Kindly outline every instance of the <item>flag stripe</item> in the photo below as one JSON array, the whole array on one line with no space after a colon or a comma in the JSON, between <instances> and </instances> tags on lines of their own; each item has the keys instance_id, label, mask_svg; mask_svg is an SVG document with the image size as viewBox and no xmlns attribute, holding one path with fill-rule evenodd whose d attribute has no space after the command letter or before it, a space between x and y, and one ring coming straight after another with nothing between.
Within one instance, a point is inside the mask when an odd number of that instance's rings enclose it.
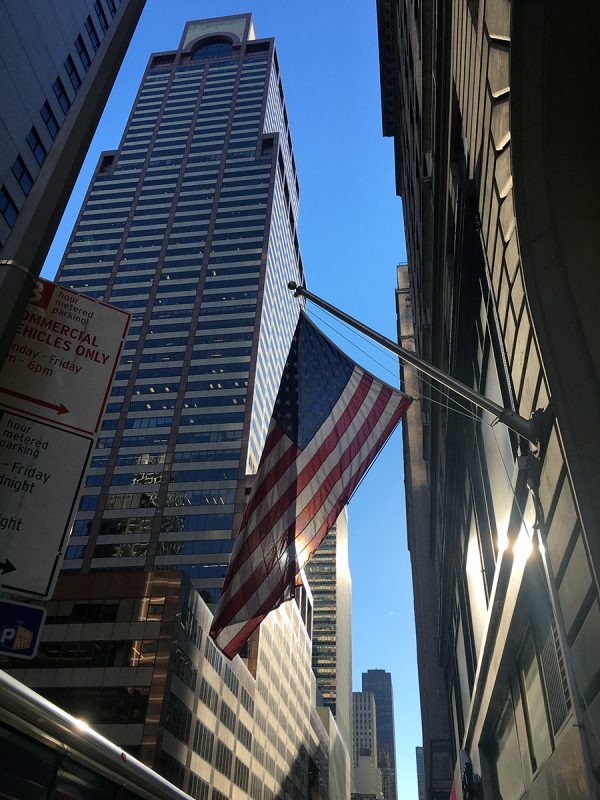
<instances>
[{"instance_id":1,"label":"flag stripe","mask_svg":"<svg viewBox=\"0 0 600 800\"><path fill-rule=\"evenodd\" d=\"M339 442L341 436L358 415L366 403L373 385L373 377L364 373L360 382L361 390L359 396L352 399L346 411L325 439L309 462L302 470L298 478L298 491L302 492L334 449Z\"/></svg>"},{"instance_id":2,"label":"flag stripe","mask_svg":"<svg viewBox=\"0 0 600 800\"><path fill-rule=\"evenodd\" d=\"M297 483L301 478L292 471L287 476L290 482L285 491L277 501L273 502L274 498L262 492L263 486L267 483L271 489L275 489L275 484L271 485L272 470L262 480L260 467L256 477L257 485L256 491L261 494L261 498L264 502L261 512L255 506L253 513L263 513L262 517L246 540L248 547L246 552L252 552L269 532L272 526L290 506L297 493ZM358 386L350 402L341 415L323 446L323 450L317 453L325 453L328 447L333 447L335 442L348 426L356 413L360 408L372 384L372 376L364 375L360 378ZM244 560L242 552L232 554L229 571L233 572L239 569ZM240 533L247 527L252 514L245 514L240 529ZM287 471L279 477L286 477Z\"/></svg>"},{"instance_id":3,"label":"flag stripe","mask_svg":"<svg viewBox=\"0 0 600 800\"><path fill-rule=\"evenodd\" d=\"M391 395L391 390L387 387L382 387L379 396L359 430L334 466L326 476L324 480L319 480L319 488L311 494L311 499L297 517L297 529L302 530L319 510L325 500L339 480L344 471L352 462L357 453L368 438L386 406Z\"/></svg>"},{"instance_id":4,"label":"flag stripe","mask_svg":"<svg viewBox=\"0 0 600 800\"><path fill-rule=\"evenodd\" d=\"M232 658L269 612L293 594L296 576L321 543L411 401L408 397L390 388L353 363L327 339L301 313L285 368L252 494L245 510L210 634L228 657Z\"/></svg>"},{"instance_id":5,"label":"flag stripe","mask_svg":"<svg viewBox=\"0 0 600 800\"><path fill-rule=\"evenodd\" d=\"M360 464L349 483L345 486L344 493L339 498L339 508L334 507L329 513L325 521L313 538L307 543L306 547L311 548L310 553L305 559L301 558L302 550L298 554L298 561L302 569L316 550L324 537L336 520L343 505L348 503L361 480L380 449L385 443L393 431L398 422L410 404L412 399L408 398L400 405L369 453ZM311 543L318 539L316 546Z\"/></svg>"},{"instance_id":6,"label":"flag stripe","mask_svg":"<svg viewBox=\"0 0 600 800\"><path fill-rule=\"evenodd\" d=\"M374 448L370 447L365 456L360 458L363 445L367 440L393 395L390 387L380 386L379 396L363 423L360 430L323 482L319 481L319 489L315 492L311 492L312 499L298 515L296 503L289 506L293 517L297 518L295 524L288 525L285 542L293 532L295 539L302 538L303 531L316 516L321 509L326 500L340 511L346 500L340 502L344 486L339 486L340 479L349 480L348 476L344 474L347 469L351 476L353 469L361 470L360 477L374 457ZM259 585L274 573L274 551L265 553L263 548L256 558L242 566L237 574L236 588L232 590L230 599L223 609L223 614L231 614L233 618L247 605L253 582ZM270 529L270 544L273 549L283 538L280 528ZM395 427L400 416L394 413L381 435L387 439L389 426ZM358 456L360 459L356 465L353 464Z\"/></svg>"},{"instance_id":7,"label":"flag stripe","mask_svg":"<svg viewBox=\"0 0 600 800\"><path fill-rule=\"evenodd\" d=\"M235 632L231 631L231 635L218 634L215 640L227 657L232 658L238 653L241 648L267 615L267 612L261 616L254 617L240 626L234 626L238 629Z\"/></svg>"},{"instance_id":8,"label":"flag stripe","mask_svg":"<svg viewBox=\"0 0 600 800\"><path fill-rule=\"evenodd\" d=\"M298 455L298 449L286 436L282 435L278 442L279 447L281 451L281 455L261 486L268 486L267 491L273 488L276 482L287 473L287 471L296 460ZM247 525L247 512L243 518L238 536L235 543L230 564L223 586L223 591L228 588L235 574L235 570L251 556L258 543L241 535ZM272 455L277 456L276 452L272 450Z\"/></svg>"},{"instance_id":9,"label":"flag stripe","mask_svg":"<svg viewBox=\"0 0 600 800\"><path fill-rule=\"evenodd\" d=\"M308 452L300 453L298 458L299 464L298 475L291 471L288 477L289 484L286 491L279 497L280 502L277 508L284 511L290 508L291 503L296 497L299 491L298 484L306 486L305 481L317 473L310 473L310 464L313 460L318 468L319 462L330 456L331 452L328 448L331 443L339 445L344 436L350 435L348 431L353 420L360 412L371 390L372 376L366 376L365 380L360 379L358 391L354 394L350 402L340 418L335 423L333 429L325 436L326 440L323 444L323 449L315 453ZM256 515L252 522L255 527L257 536L252 540L257 542L262 540L262 536L269 530L269 526L276 523L281 516L274 517L273 510L277 501L275 493L266 497L262 507L256 511ZM323 429L328 429L329 425L324 425ZM308 466L308 472L304 472Z\"/></svg>"},{"instance_id":10,"label":"flag stripe","mask_svg":"<svg viewBox=\"0 0 600 800\"><path fill-rule=\"evenodd\" d=\"M265 467L269 470L264 479L253 492L244 514L243 526L246 520L260 503L268 492L286 472L288 467L292 464L299 452L297 446L293 444L286 450L284 446L281 456L275 449L275 445L280 445L284 437L284 433L280 427L273 423L273 433L277 433L277 437L273 436L276 441L270 451L264 454L261 460L265 462ZM267 462L275 462L271 468ZM286 447L289 440L286 436L285 441ZM257 473L257 481L259 476Z\"/></svg>"},{"instance_id":11,"label":"flag stripe","mask_svg":"<svg viewBox=\"0 0 600 800\"><path fill-rule=\"evenodd\" d=\"M296 515L297 501L297 481L293 472L290 476L291 483L281 497L277 498L276 492L268 498L263 510L264 516L258 524L255 518L250 520L249 524L257 534L254 545L251 549L251 558L246 560L238 559L231 571L235 573L235 582L228 582L228 590L232 595L244 587L248 574L256 571L259 560L266 557L272 563L272 557L268 550L270 542L278 543L280 535L287 538L290 534L289 528L292 524ZM338 444L351 436L347 427L351 421L348 414L344 422L345 430L338 428L336 437ZM368 397L370 406L379 389L380 383L373 390L369 389ZM356 400L356 412L362 411L357 401L365 399L362 392ZM372 382L372 376L368 376L367 384ZM362 386L366 388L366 384L361 381Z\"/></svg>"},{"instance_id":12,"label":"flag stripe","mask_svg":"<svg viewBox=\"0 0 600 800\"><path fill-rule=\"evenodd\" d=\"M220 641L227 641L230 637L223 631L227 631L226 627L221 628L216 638L217 643L221 646L224 654L230 658L234 657L242 646L265 618L270 611L276 608L287 599L283 595L279 581L263 600L256 612L254 616L250 618L242 628L238 629L233 639L228 642L223 648ZM289 581L284 581L284 589L289 583ZM211 635L213 635L213 629L211 629Z\"/></svg>"}]
</instances>

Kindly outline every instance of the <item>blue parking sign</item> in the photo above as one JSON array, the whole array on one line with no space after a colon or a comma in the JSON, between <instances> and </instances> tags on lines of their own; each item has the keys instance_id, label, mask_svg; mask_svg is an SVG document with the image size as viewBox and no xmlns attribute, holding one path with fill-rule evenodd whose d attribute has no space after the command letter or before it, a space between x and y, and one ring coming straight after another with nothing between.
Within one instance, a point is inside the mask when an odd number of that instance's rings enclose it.
<instances>
[{"instance_id":1,"label":"blue parking sign","mask_svg":"<svg viewBox=\"0 0 600 800\"><path fill-rule=\"evenodd\" d=\"M45 608L24 603L0 600L0 653L18 658L31 659L35 657L46 613Z\"/></svg>"}]
</instances>

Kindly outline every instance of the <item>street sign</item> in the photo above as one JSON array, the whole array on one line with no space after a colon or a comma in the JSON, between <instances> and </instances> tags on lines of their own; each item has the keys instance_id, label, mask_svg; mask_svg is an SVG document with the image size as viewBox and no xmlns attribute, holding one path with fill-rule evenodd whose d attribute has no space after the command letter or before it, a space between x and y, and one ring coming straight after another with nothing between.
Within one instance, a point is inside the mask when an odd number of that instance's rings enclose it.
<instances>
[{"instance_id":1,"label":"street sign","mask_svg":"<svg viewBox=\"0 0 600 800\"><path fill-rule=\"evenodd\" d=\"M46 613L45 608L12 601L0 601L0 653L17 658L31 659L35 657Z\"/></svg>"},{"instance_id":2,"label":"street sign","mask_svg":"<svg viewBox=\"0 0 600 800\"><path fill-rule=\"evenodd\" d=\"M71 432L38 420L0 408L0 591L22 594L40 599L49 597L62 562L62 552L68 536L69 527L82 477L93 442L92 437Z\"/></svg>"},{"instance_id":3,"label":"street sign","mask_svg":"<svg viewBox=\"0 0 600 800\"><path fill-rule=\"evenodd\" d=\"M93 433L98 430L109 389L118 361L130 318L129 313L40 278L27 306L5 364L0 373L0 404L49 422L82 432Z\"/></svg>"}]
</instances>

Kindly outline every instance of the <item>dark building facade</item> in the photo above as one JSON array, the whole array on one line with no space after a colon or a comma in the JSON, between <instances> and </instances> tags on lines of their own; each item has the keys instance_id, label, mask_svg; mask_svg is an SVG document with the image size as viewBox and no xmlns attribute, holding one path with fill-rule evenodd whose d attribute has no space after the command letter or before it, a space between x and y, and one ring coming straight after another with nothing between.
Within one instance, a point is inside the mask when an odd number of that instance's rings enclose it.
<instances>
[{"instance_id":1,"label":"dark building facade","mask_svg":"<svg viewBox=\"0 0 600 800\"><path fill-rule=\"evenodd\" d=\"M145 0L77 0L73 2L21 4L4 0L0 4L0 45L3 56L0 65L0 284L1 291L0 364L12 338L3 331L11 329L11 313L16 302L24 305L32 287L32 281L39 273L143 7Z\"/></svg>"},{"instance_id":2,"label":"dark building facade","mask_svg":"<svg viewBox=\"0 0 600 800\"><path fill-rule=\"evenodd\" d=\"M407 543L410 552L417 647L417 659L423 739L422 756L424 797L436 800L447 800L451 788L453 769L453 752L444 672L439 660L438 643L439 584L430 553L430 541L422 532L428 529L429 505L428 469L423 450L424 430L421 410L418 403L413 403L406 413L407 423L402 426L405 477L406 485ZM396 297L398 320L398 339L404 348L411 351L415 350L410 286L408 268L405 264L397 269L398 287ZM418 378L412 370L405 370L403 376L404 391L418 398L421 391Z\"/></svg>"},{"instance_id":3,"label":"dark building facade","mask_svg":"<svg viewBox=\"0 0 600 800\"><path fill-rule=\"evenodd\" d=\"M38 655L26 668L11 668L12 675L90 723L199 800L350 797L349 756L330 710L317 707L317 689L312 667L312 597L306 583L297 588L295 601L284 603L264 621L241 656L228 663L210 639L211 608L218 599L237 528L259 459L299 309L287 287L288 280L304 281L297 234L298 182L274 39L256 39L251 14L188 22L178 50L151 55L119 148L101 156L59 270L59 283L131 311L132 321L90 466Z\"/></svg>"},{"instance_id":4,"label":"dark building facade","mask_svg":"<svg viewBox=\"0 0 600 800\"><path fill-rule=\"evenodd\" d=\"M384 800L396 800L397 792L395 751L395 736L392 681L390 673L380 669L370 669L362 675L362 691L372 693L375 699L376 719L377 765L381 771L382 787Z\"/></svg>"},{"instance_id":5,"label":"dark building facade","mask_svg":"<svg viewBox=\"0 0 600 800\"><path fill-rule=\"evenodd\" d=\"M378 0L378 10L384 134L394 138L397 189L403 201L409 267L399 270L398 311L400 336L424 358L527 419L538 409L539 428L532 444L465 403L458 403L405 368L403 377L423 399L404 422L408 533L413 569L423 724L425 797L462 796L472 767L483 798L596 798L600 776L599 720L600 710L600 606L598 600L598 503L600 407L597 323L590 299L597 294L597 234L599 161L597 117L587 99L595 95L597 64L592 33L598 23L598 7L589 1L574 7L551 2Z\"/></svg>"}]
</instances>

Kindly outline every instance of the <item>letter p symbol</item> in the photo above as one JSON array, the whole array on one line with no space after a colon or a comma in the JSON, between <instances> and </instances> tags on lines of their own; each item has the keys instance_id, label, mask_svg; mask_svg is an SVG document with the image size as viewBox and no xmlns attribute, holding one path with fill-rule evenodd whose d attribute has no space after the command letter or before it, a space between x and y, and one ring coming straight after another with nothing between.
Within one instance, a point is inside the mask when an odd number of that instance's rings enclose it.
<instances>
[{"instance_id":1,"label":"letter p symbol","mask_svg":"<svg viewBox=\"0 0 600 800\"><path fill-rule=\"evenodd\" d=\"M5 647L9 647L11 642L13 642L16 636L16 627L12 627L4 626L0 631L0 645L3 645Z\"/></svg>"}]
</instances>

